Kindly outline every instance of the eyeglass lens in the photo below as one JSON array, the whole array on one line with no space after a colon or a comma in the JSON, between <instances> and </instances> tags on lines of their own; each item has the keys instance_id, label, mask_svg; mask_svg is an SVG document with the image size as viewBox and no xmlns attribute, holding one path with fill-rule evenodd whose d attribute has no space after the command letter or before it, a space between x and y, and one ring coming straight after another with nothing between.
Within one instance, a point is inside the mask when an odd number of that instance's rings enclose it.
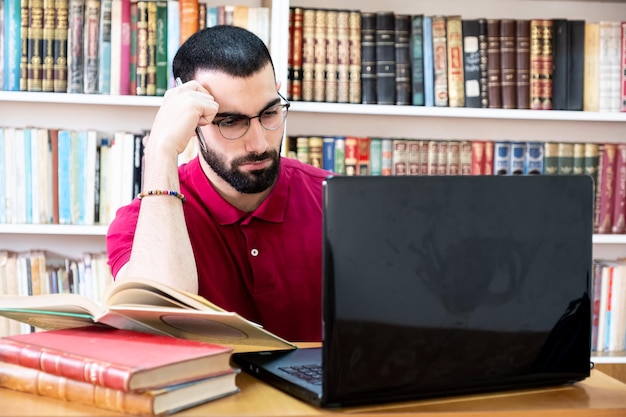
<instances>
[{"instance_id":1,"label":"eyeglass lens","mask_svg":"<svg viewBox=\"0 0 626 417\"><path fill-rule=\"evenodd\" d=\"M265 110L261 115L250 118L246 117L228 117L220 121L218 125L220 131L223 136L228 139L236 139L244 135L249 128L252 119L258 117L262 126L268 130L275 130L282 126L287 115L287 105L283 104L278 104Z\"/></svg>"}]
</instances>

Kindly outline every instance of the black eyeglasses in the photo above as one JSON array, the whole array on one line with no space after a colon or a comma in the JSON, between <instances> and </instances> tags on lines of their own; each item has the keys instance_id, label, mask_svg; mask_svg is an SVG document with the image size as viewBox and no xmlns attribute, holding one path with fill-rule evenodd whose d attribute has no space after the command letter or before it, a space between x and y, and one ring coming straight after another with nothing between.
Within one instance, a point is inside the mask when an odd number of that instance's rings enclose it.
<instances>
[{"instance_id":1,"label":"black eyeglasses","mask_svg":"<svg viewBox=\"0 0 626 417\"><path fill-rule=\"evenodd\" d=\"M285 102L283 103L275 104L264 110L257 116L250 117L243 115L235 115L212 121L212 125L217 125L220 132L223 137L230 140L234 140L239 138L246 134L250 126L252 118L258 118L263 128L272 131L279 129L284 123L287 117L288 111L291 103L278 92L279 97Z\"/></svg>"}]
</instances>

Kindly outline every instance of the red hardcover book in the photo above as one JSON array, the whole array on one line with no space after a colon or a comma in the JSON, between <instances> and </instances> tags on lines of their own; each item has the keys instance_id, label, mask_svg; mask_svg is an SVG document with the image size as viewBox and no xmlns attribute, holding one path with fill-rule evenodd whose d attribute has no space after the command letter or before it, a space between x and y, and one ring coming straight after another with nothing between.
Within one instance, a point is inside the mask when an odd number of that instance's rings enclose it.
<instances>
[{"instance_id":1,"label":"red hardcover book","mask_svg":"<svg viewBox=\"0 0 626 417\"><path fill-rule=\"evenodd\" d=\"M290 95L290 99L296 101L301 100L302 86L302 47L303 9L300 7L294 7L290 10L293 17L293 29L290 45L290 54L289 52L291 63L290 74L291 88L288 92Z\"/></svg>"},{"instance_id":2,"label":"red hardcover book","mask_svg":"<svg viewBox=\"0 0 626 417\"><path fill-rule=\"evenodd\" d=\"M614 198L613 198L615 182L614 183L615 173L615 166L617 149L617 145L612 143L603 144L604 146L601 157L601 163L602 169L599 175L601 175L599 192L600 194L598 211L596 228L598 234L607 234L611 233L613 223L612 219Z\"/></svg>"},{"instance_id":3,"label":"red hardcover book","mask_svg":"<svg viewBox=\"0 0 626 417\"><path fill-rule=\"evenodd\" d=\"M122 391L132 391L165 386L199 379L230 372L230 355L233 348L190 340L132 331L93 326L77 328L46 331L7 337L0 339L0 360L6 362L64 377Z\"/></svg>"},{"instance_id":4,"label":"red hardcover book","mask_svg":"<svg viewBox=\"0 0 626 417\"><path fill-rule=\"evenodd\" d=\"M368 137L358 137L358 144L357 175L362 176L366 175L370 175L370 167L371 149L370 151L371 139Z\"/></svg>"},{"instance_id":5,"label":"red hardcover book","mask_svg":"<svg viewBox=\"0 0 626 417\"><path fill-rule=\"evenodd\" d=\"M617 234L622 234L626 232L626 221L625 217L626 203L626 144L618 144L616 149L613 200L612 233Z\"/></svg>"},{"instance_id":6,"label":"red hardcover book","mask_svg":"<svg viewBox=\"0 0 626 417\"><path fill-rule=\"evenodd\" d=\"M483 175L483 171L485 167L485 142L481 140L473 140L472 143L472 175Z\"/></svg>"},{"instance_id":7,"label":"red hardcover book","mask_svg":"<svg viewBox=\"0 0 626 417\"><path fill-rule=\"evenodd\" d=\"M357 167L359 158L358 154L359 150L358 141L358 137L352 136L346 136L345 141L345 168L347 176L353 176L358 175Z\"/></svg>"},{"instance_id":8,"label":"red hardcover book","mask_svg":"<svg viewBox=\"0 0 626 417\"><path fill-rule=\"evenodd\" d=\"M494 141L485 141L484 158L484 162L483 175L494 175Z\"/></svg>"},{"instance_id":9,"label":"red hardcover book","mask_svg":"<svg viewBox=\"0 0 626 417\"><path fill-rule=\"evenodd\" d=\"M73 380L67 378L12 364L0 362L0 387L41 396L118 412L119 413L146 416L168 415L239 391L235 383L236 372L234 370L221 375L181 384L135 392L127 392L108 388Z\"/></svg>"}]
</instances>

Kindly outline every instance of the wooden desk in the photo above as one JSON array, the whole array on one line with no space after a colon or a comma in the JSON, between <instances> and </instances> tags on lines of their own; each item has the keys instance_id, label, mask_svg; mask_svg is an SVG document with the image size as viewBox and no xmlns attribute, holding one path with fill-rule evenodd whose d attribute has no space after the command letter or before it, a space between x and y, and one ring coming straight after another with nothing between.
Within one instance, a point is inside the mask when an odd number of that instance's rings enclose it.
<instances>
[{"instance_id":1,"label":"wooden desk","mask_svg":"<svg viewBox=\"0 0 626 417\"><path fill-rule=\"evenodd\" d=\"M310 406L259 381L244 373L238 375L238 385L241 389L240 393L181 412L175 416L308 416L346 414L391 415L397 413L419 414L434 417L481 417L486 415L500 417L577 417L581 416L614 417L626 417L626 384L594 369L590 378L571 386L558 387L456 397L373 406L326 410ZM0 416L111 416L120 415L108 411L12 391L0 388Z\"/></svg>"}]
</instances>

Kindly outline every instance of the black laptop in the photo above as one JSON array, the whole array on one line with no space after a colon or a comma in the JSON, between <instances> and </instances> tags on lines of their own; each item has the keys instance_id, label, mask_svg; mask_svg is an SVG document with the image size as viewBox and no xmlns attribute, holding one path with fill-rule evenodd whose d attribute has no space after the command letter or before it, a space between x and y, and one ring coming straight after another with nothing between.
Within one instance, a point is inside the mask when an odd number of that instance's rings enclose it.
<instances>
[{"instance_id":1,"label":"black laptop","mask_svg":"<svg viewBox=\"0 0 626 417\"><path fill-rule=\"evenodd\" d=\"M245 371L305 401L324 407L347 406L572 383L590 375L590 285L592 272L593 182L589 176L545 176L329 177L324 184L323 230L324 336L323 348L234 354L233 361Z\"/></svg>"}]
</instances>

